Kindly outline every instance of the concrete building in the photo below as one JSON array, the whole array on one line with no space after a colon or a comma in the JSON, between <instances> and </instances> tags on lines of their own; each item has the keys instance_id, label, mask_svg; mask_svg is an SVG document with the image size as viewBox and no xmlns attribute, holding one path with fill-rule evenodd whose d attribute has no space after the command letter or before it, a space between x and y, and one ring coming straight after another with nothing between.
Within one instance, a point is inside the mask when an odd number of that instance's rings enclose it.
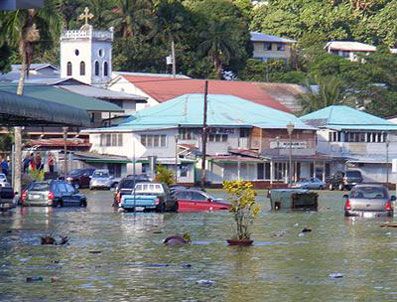
<instances>
[{"instance_id":1,"label":"concrete building","mask_svg":"<svg viewBox=\"0 0 397 302\"><path fill-rule=\"evenodd\" d=\"M289 39L266 34L257 32L250 32L251 38L250 40L253 46L253 58L258 59L262 61L275 60L281 60L288 61L291 57L292 52L292 48L296 41Z\"/></svg>"},{"instance_id":2,"label":"concrete building","mask_svg":"<svg viewBox=\"0 0 397 302\"><path fill-rule=\"evenodd\" d=\"M328 53L334 54L347 59L351 61L356 61L359 59L358 55L367 55L372 52L376 52L376 47L371 45L359 42L351 41L332 41L328 42L324 48Z\"/></svg>"},{"instance_id":3,"label":"concrete building","mask_svg":"<svg viewBox=\"0 0 397 302\"><path fill-rule=\"evenodd\" d=\"M365 181L370 182L386 182L388 175L390 182L397 183L397 175L391 173L391 167L392 159L397 158L397 125L386 120L352 108L347 106L338 105L334 105L306 115L300 118L307 124L319 128L317 132L318 137L317 148L318 152L335 157L335 160L331 166L331 172L342 171L349 169L360 170Z\"/></svg>"},{"instance_id":4,"label":"concrete building","mask_svg":"<svg viewBox=\"0 0 397 302\"><path fill-rule=\"evenodd\" d=\"M291 114L230 95L210 94L208 98L208 107L207 168L207 180L214 185L220 185L223 180L241 178L252 181L262 187L278 183L283 184L287 183L289 172L289 152L292 151L292 169L291 173L293 180L316 175L325 178L325 170L332 158L316 153L316 128L307 125ZM140 164L136 169L140 172L147 172L149 159L155 155L158 162L176 170L177 161L178 182L191 184L198 180L195 166L201 161L203 110L204 94L187 94L153 107L144 109L131 116L126 122L115 127L83 130L90 135L91 150L100 154L117 154L131 159L135 155ZM295 126L290 139L286 129L289 122ZM127 165L126 169L129 174L132 170L131 165Z\"/></svg>"}]
</instances>

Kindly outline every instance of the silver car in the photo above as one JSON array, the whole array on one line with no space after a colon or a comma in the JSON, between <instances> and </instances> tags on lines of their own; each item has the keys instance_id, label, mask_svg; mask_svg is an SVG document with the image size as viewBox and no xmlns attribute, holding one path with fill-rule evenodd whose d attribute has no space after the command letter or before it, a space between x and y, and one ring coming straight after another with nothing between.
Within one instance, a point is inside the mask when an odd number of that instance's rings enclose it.
<instances>
[{"instance_id":1,"label":"silver car","mask_svg":"<svg viewBox=\"0 0 397 302\"><path fill-rule=\"evenodd\" d=\"M346 199L344 208L345 216L375 217L380 216L393 216L394 206L393 208L393 203L397 198L394 196L390 196L388 191L385 186L376 184L359 184L353 187L349 195L344 195L345 200Z\"/></svg>"},{"instance_id":2,"label":"silver car","mask_svg":"<svg viewBox=\"0 0 397 302\"><path fill-rule=\"evenodd\" d=\"M90 190L102 188L103 189L109 189L113 187L115 182L113 176L110 175L108 170L106 169L99 169L95 170L91 177L89 187Z\"/></svg>"},{"instance_id":3,"label":"silver car","mask_svg":"<svg viewBox=\"0 0 397 302\"><path fill-rule=\"evenodd\" d=\"M324 189L326 185L325 182L324 182L317 178L313 177L313 178L306 179L302 179L292 185L292 188L307 189L320 190Z\"/></svg>"}]
</instances>

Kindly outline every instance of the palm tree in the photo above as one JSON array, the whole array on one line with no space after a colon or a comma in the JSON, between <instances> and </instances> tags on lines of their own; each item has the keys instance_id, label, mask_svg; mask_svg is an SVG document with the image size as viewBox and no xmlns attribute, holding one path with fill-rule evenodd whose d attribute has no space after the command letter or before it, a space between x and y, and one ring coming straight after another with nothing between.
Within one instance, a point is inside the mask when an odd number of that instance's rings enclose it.
<instances>
[{"instance_id":1,"label":"palm tree","mask_svg":"<svg viewBox=\"0 0 397 302\"><path fill-rule=\"evenodd\" d=\"M24 89L25 78L29 71L29 66L32 60L34 51L34 44L39 41L40 37L39 29L36 24L46 25L48 32L54 32L60 29L61 23L59 22L60 18L58 12L61 4L61 0L46 0L44 8L39 10L33 9L18 10L10 12L4 12L0 13L0 20L2 20L2 30L0 33L0 42L6 42L11 45L18 48L21 59L21 66L20 75L17 88L17 95L23 95ZM14 191L21 192L21 161L22 153L21 149L22 143L21 127L14 127L15 145L14 182Z\"/></svg>"},{"instance_id":2,"label":"palm tree","mask_svg":"<svg viewBox=\"0 0 397 302\"><path fill-rule=\"evenodd\" d=\"M318 85L310 85L309 79L305 85L305 87L307 92L303 94L299 97L300 104L302 108L302 114L306 114L323 108L331 105L340 104L349 104L353 101L348 95L343 86L343 82L336 77L330 76L319 79L318 77L315 81Z\"/></svg>"},{"instance_id":3,"label":"palm tree","mask_svg":"<svg viewBox=\"0 0 397 302\"><path fill-rule=\"evenodd\" d=\"M218 79L222 78L223 67L228 64L230 60L238 50L238 44L234 37L232 32L230 32L229 27L230 24L226 22L212 20L208 24L207 30L201 32L200 37L204 40L199 46L199 50L204 54L208 55L211 59Z\"/></svg>"},{"instance_id":4,"label":"palm tree","mask_svg":"<svg viewBox=\"0 0 397 302\"><path fill-rule=\"evenodd\" d=\"M150 28L152 24L152 0L117 0L114 8L110 12L110 19L111 17L110 25L115 27L116 31L121 33L122 38L126 38L131 37L135 35L144 28Z\"/></svg>"}]
</instances>

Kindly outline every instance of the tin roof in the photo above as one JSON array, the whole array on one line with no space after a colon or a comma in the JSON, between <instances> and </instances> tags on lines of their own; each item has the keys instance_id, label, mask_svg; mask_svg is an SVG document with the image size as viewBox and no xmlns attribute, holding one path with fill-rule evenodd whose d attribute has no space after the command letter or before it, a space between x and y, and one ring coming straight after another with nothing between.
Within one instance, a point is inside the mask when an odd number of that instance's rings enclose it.
<instances>
[{"instance_id":1,"label":"tin roof","mask_svg":"<svg viewBox=\"0 0 397 302\"><path fill-rule=\"evenodd\" d=\"M77 93L70 92L56 86L49 85L35 84L30 84L26 83L24 90L24 96L26 96L48 101L54 103L66 105L89 111L112 112L123 112L123 109L114 104L91 97L87 97ZM17 83L12 83L0 82L0 91L15 93L17 87Z\"/></svg>"},{"instance_id":2,"label":"tin roof","mask_svg":"<svg viewBox=\"0 0 397 302\"><path fill-rule=\"evenodd\" d=\"M350 129L351 130L377 130L384 131L397 130L397 124L394 124L387 120L353 108L345 105L332 105L308 114L301 117L301 120L312 126L322 128L328 128L338 130Z\"/></svg>"},{"instance_id":3,"label":"tin roof","mask_svg":"<svg viewBox=\"0 0 397 302\"><path fill-rule=\"evenodd\" d=\"M122 74L121 76L151 97L161 103L186 94L191 94L204 93L205 80L194 79L176 78L165 77L132 75ZM291 112L289 109L264 89L258 86L258 83L253 82L214 80L208 80L208 92L211 94L224 94L231 95L245 99L261 105L263 105L287 112Z\"/></svg>"},{"instance_id":4,"label":"tin roof","mask_svg":"<svg viewBox=\"0 0 397 302\"><path fill-rule=\"evenodd\" d=\"M277 36L266 34L258 32L250 32L251 38L249 39L253 42L262 42L281 43L296 43L296 41L291 39L279 37Z\"/></svg>"},{"instance_id":5,"label":"tin roof","mask_svg":"<svg viewBox=\"0 0 397 302\"><path fill-rule=\"evenodd\" d=\"M244 99L230 95L218 94L210 94L208 97L208 109L207 122L210 127L233 127L250 128L254 126L262 128L277 129L285 129L288 123L292 122L296 129L305 129L312 130L316 129L307 125L294 115L267 106L259 105ZM181 126L184 127L202 127L203 121L203 114L204 94L186 94L164 103L148 108L139 111L133 115L125 122L115 127L87 130L89 132L137 131L148 130L173 128Z\"/></svg>"},{"instance_id":6,"label":"tin roof","mask_svg":"<svg viewBox=\"0 0 397 302\"><path fill-rule=\"evenodd\" d=\"M376 51L376 47L371 45L359 42L353 41L332 41L327 43L325 47L326 49L335 50L347 51L358 52L372 52Z\"/></svg>"}]
</instances>

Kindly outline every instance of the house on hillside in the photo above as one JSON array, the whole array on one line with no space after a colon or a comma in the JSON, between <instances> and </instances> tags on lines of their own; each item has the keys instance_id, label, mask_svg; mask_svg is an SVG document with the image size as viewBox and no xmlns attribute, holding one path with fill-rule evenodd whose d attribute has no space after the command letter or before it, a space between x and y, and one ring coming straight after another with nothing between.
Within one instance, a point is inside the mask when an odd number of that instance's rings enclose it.
<instances>
[{"instance_id":1,"label":"house on hillside","mask_svg":"<svg viewBox=\"0 0 397 302\"><path fill-rule=\"evenodd\" d=\"M365 181L370 182L386 182L387 175L389 172L389 180L397 183L397 176L391 174L391 163L393 158L397 158L397 125L386 120L347 106L339 105L333 105L301 117L301 120L311 126L320 128L318 129L317 151L340 159L331 166L331 172L342 171L349 169L361 170Z\"/></svg>"},{"instance_id":2,"label":"house on hillside","mask_svg":"<svg viewBox=\"0 0 397 302\"><path fill-rule=\"evenodd\" d=\"M209 94L208 99L208 106L207 169L207 180L214 185L219 185L225 180L240 178L252 181L262 188L271 184L287 183L289 172L289 151L291 145L292 157L292 176L294 180L312 176L326 177L333 158L316 152L316 128L307 125L293 115L285 112L231 95L219 94ZM201 159L203 111L204 94L186 94L153 107L140 110L124 123L115 127L90 129L84 131L90 135L91 150L100 154L117 154L131 158L136 154L141 154L137 171L148 172L150 157L156 157L158 162L174 170L178 170L178 182L189 184L196 182L195 166ZM294 125L290 143L287 126L290 122ZM121 169L131 174L132 168L130 164Z\"/></svg>"},{"instance_id":3,"label":"house on hillside","mask_svg":"<svg viewBox=\"0 0 397 302\"><path fill-rule=\"evenodd\" d=\"M177 78L173 78L169 75L165 75L134 73L117 72L114 79L109 84L109 90L120 91L137 95L147 98L147 104L142 103L137 105L137 111L149 107L166 102L170 100L185 94L189 94L204 93L205 80L191 79L184 76L177 76ZM298 97L305 91L303 87L295 84L277 83L266 83L235 81L208 80L208 92L211 94L224 94L231 95L245 99L258 104L268 106L275 109L287 112L297 112L301 109L299 104Z\"/></svg>"},{"instance_id":4,"label":"house on hillside","mask_svg":"<svg viewBox=\"0 0 397 302\"><path fill-rule=\"evenodd\" d=\"M359 42L351 41L332 41L328 42L324 48L328 53L337 55L341 57L345 58L351 61L355 61L359 60L358 55L366 55L372 52L375 52L377 48L371 45Z\"/></svg>"},{"instance_id":5,"label":"house on hillside","mask_svg":"<svg viewBox=\"0 0 397 302\"><path fill-rule=\"evenodd\" d=\"M296 41L289 39L266 34L257 32L250 32L251 37L250 40L253 46L253 58L258 59L262 61L275 60L282 60L286 61L290 60L292 52L292 48Z\"/></svg>"}]
</instances>

